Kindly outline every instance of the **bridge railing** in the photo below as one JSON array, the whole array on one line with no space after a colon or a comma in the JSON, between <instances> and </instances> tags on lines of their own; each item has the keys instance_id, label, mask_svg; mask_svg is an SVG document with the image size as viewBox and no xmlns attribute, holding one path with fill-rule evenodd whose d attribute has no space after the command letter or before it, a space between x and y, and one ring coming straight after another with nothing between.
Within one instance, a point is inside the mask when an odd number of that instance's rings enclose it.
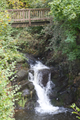
<instances>
[{"instance_id":1,"label":"bridge railing","mask_svg":"<svg viewBox=\"0 0 80 120\"><path fill-rule=\"evenodd\" d=\"M37 20L45 20L50 19L49 13L50 9L48 8L38 8L34 9L10 9L7 11L11 13L11 18L13 21L14 22L24 22L29 21L29 25L31 26L31 21L34 20L34 21Z\"/></svg>"}]
</instances>

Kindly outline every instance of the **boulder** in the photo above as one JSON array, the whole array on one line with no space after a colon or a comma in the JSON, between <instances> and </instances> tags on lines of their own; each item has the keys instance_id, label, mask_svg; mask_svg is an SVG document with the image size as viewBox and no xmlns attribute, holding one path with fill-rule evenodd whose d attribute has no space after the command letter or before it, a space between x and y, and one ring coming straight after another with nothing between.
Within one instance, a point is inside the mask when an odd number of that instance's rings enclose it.
<instances>
[{"instance_id":1,"label":"boulder","mask_svg":"<svg viewBox=\"0 0 80 120\"><path fill-rule=\"evenodd\" d=\"M25 109L31 110L35 110L34 109L36 103L35 100L30 100L26 102L25 105Z\"/></svg>"},{"instance_id":2,"label":"boulder","mask_svg":"<svg viewBox=\"0 0 80 120\"><path fill-rule=\"evenodd\" d=\"M28 78L28 71L27 71L23 69L22 69L18 71L17 74L17 78L18 80L22 80L26 78Z\"/></svg>"},{"instance_id":3,"label":"boulder","mask_svg":"<svg viewBox=\"0 0 80 120\"><path fill-rule=\"evenodd\" d=\"M32 65L36 64L36 59L32 56L26 53L25 55L25 59L28 64L32 64Z\"/></svg>"},{"instance_id":4,"label":"boulder","mask_svg":"<svg viewBox=\"0 0 80 120\"><path fill-rule=\"evenodd\" d=\"M26 97L30 96L30 90L28 89L24 89L22 92L22 96L25 96L23 97L28 96Z\"/></svg>"},{"instance_id":5,"label":"boulder","mask_svg":"<svg viewBox=\"0 0 80 120\"><path fill-rule=\"evenodd\" d=\"M34 87L33 83L29 82L28 86L30 90L34 89Z\"/></svg>"},{"instance_id":6,"label":"boulder","mask_svg":"<svg viewBox=\"0 0 80 120\"><path fill-rule=\"evenodd\" d=\"M55 90L51 91L49 94L49 98L52 99L56 98L57 96L57 91Z\"/></svg>"},{"instance_id":7,"label":"boulder","mask_svg":"<svg viewBox=\"0 0 80 120\"><path fill-rule=\"evenodd\" d=\"M46 86L49 79L50 70L48 69L41 69L43 70L39 70L39 75L42 77L39 77L39 84L40 84L45 87Z\"/></svg>"}]
</instances>

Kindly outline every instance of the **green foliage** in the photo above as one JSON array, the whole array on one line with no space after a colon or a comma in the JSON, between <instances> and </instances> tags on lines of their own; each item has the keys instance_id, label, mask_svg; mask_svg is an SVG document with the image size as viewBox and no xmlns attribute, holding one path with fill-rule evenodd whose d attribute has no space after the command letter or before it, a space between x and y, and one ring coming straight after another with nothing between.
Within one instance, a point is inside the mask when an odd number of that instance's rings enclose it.
<instances>
[{"instance_id":1,"label":"green foliage","mask_svg":"<svg viewBox=\"0 0 80 120\"><path fill-rule=\"evenodd\" d=\"M22 56L17 51L17 47L15 45L15 39L14 39L11 37L12 29L9 23L10 22L10 18L9 14L5 8L7 7L6 4L6 0L2 0L4 1L0 1L1 5L0 3L1 10L5 10L4 11L0 11L0 120L13 120L14 110L14 101L15 101L14 97L16 96L16 91L20 88L17 86L13 86L12 88L11 83L11 82L15 77L15 65L18 58ZM4 2L4 6L3 4Z\"/></svg>"},{"instance_id":2,"label":"green foliage","mask_svg":"<svg viewBox=\"0 0 80 120\"><path fill-rule=\"evenodd\" d=\"M75 0L77 1L73 0L62 0L64 1L60 0L53 0L53 2L49 3L51 7L51 13L52 13L55 20L60 20L58 21L63 20L70 20L68 21L72 20L77 19L80 17L80 0Z\"/></svg>"},{"instance_id":3,"label":"green foliage","mask_svg":"<svg viewBox=\"0 0 80 120\"><path fill-rule=\"evenodd\" d=\"M7 1L5 0L1 1L0 2L0 10L4 10L7 6Z\"/></svg>"},{"instance_id":4,"label":"green foliage","mask_svg":"<svg viewBox=\"0 0 80 120\"><path fill-rule=\"evenodd\" d=\"M32 6L35 8L45 8L50 6L47 4L53 0L35 0L32 2Z\"/></svg>"},{"instance_id":5,"label":"green foliage","mask_svg":"<svg viewBox=\"0 0 80 120\"><path fill-rule=\"evenodd\" d=\"M72 113L79 115L77 116L76 116L79 120L80 118L80 108L77 107L75 103L74 102L71 106L72 109L73 107L74 111Z\"/></svg>"},{"instance_id":6,"label":"green foliage","mask_svg":"<svg viewBox=\"0 0 80 120\"><path fill-rule=\"evenodd\" d=\"M39 41L39 35L42 28L43 27L29 27L31 28L27 27L29 28L14 28L13 33L12 31L12 36L16 39L15 44L17 46L19 46L19 50L23 51L21 52L32 54L36 56L40 54L39 53L43 50L41 50L42 44L40 39Z\"/></svg>"},{"instance_id":7,"label":"green foliage","mask_svg":"<svg viewBox=\"0 0 80 120\"><path fill-rule=\"evenodd\" d=\"M16 9L17 8L18 9L31 7L31 5L33 1L34 0L8 0L9 8L12 9Z\"/></svg>"},{"instance_id":8,"label":"green foliage","mask_svg":"<svg viewBox=\"0 0 80 120\"><path fill-rule=\"evenodd\" d=\"M48 3L52 0L7 0L8 4L10 9L14 9L18 8L16 9L25 8L40 8L49 7Z\"/></svg>"},{"instance_id":9,"label":"green foliage","mask_svg":"<svg viewBox=\"0 0 80 120\"><path fill-rule=\"evenodd\" d=\"M78 45L76 39L77 41L77 37L76 34L77 34L75 30L70 30L72 31L66 31L66 38L64 43L67 45L64 45L63 50L63 54L67 54L68 58L68 60L72 61L76 59L79 59L80 57L80 45Z\"/></svg>"},{"instance_id":10,"label":"green foliage","mask_svg":"<svg viewBox=\"0 0 80 120\"><path fill-rule=\"evenodd\" d=\"M21 96L18 97L18 102L17 103L19 106L24 108L25 106L25 104L27 100L27 98L23 98L25 97L21 95Z\"/></svg>"},{"instance_id":11,"label":"green foliage","mask_svg":"<svg viewBox=\"0 0 80 120\"><path fill-rule=\"evenodd\" d=\"M80 42L79 44L80 37L79 33L80 29L80 0L62 0L64 1L58 0L54 0L48 4L51 6L51 10L50 13L53 17L53 20L56 27L56 24L62 25L59 27L64 30L63 34L64 38L64 40L61 39L58 45L58 48L55 46L57 49L57 51L61 50L63 54L66 54L68 58L68 60L72 61L76 59L79 59L80 57ZM52 39L51 44L53 40L54 42L54 39ZM59 37L61 37L60 35ZM59 48L61 49L58 49Z\"/></svg>"},{"instance_id":12,"label":"green foliage","mask_svg":"<svg viewBox=\"0 0 80 120\"><path fill-rule=\"evenodd\" d=\"M30 8L40 8L49 7L48 3L52 0L20 0L18 1L24 5L21 7Z\"/></svg>"}]
</instances>

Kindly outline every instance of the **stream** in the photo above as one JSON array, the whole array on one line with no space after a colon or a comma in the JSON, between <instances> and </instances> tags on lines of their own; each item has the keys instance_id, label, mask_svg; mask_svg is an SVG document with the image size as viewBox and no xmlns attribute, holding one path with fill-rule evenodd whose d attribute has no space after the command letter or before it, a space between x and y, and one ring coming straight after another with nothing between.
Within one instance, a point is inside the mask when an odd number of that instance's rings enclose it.
<instances>
[{"instance_id":1,"label":"stream","mask_svg":"<svg viewBox=\"0 0 80 120\"><path fill-rule=\"evenodd\" d=\"M72 114L72 113L71 109L68 109L63 107L59 107L51 104L51 102L49 98L49 95L51 91L52 86L56 87L55 86L53 82L52 84L51 78L51 74L52 73L48 72L47 77L48 77L46 81L46 83L44 86L43 82L44 84L44 79L43 70L48 71L50 70L50 68L42 64L42 63L38 61L37 60L35 65L31 64L30 66L30 70L34 71L34 73L30 72L29 73L29 82L30 80L33 84L36 91L37 96L36 105L34 109L35 110L21 110L16 112L15 115L15 119L18 120L77 120L76 116Z\"/></svg>"},{"instance_id":2,"label":"stream","mask_svg":"<svg viewBox=\"0 0 80 120\"><path fill-rule=\"evenodd\" d=\"M54 114L56 115L50 114L38 114L33 111L18 111L20 112L16 112L15 117L16 120L78 120L75 115L72 115L71 112L64 113Z\"/></svg>"}]
</instances>

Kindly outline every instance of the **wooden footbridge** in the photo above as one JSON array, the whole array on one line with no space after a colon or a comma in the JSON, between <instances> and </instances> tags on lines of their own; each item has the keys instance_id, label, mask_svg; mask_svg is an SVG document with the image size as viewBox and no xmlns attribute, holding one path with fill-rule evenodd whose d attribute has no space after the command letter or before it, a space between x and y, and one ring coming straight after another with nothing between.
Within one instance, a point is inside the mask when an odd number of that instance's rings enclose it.
<instances>
[{"instance_id":1,"label":"wooden footbridge","mask_svg":"<svg viewBox=\"0 0 80 120\"><path fill-rule=\"evenodd\" d=\"M44 25L50 23L50 22L52 19L50 15L49 14L50 9L48 8L37 8L35 9L9 9L8 11L11 15L12 28L13 27L20 27L35 26L39 26Z\"/></svg>"}]
</instances>

